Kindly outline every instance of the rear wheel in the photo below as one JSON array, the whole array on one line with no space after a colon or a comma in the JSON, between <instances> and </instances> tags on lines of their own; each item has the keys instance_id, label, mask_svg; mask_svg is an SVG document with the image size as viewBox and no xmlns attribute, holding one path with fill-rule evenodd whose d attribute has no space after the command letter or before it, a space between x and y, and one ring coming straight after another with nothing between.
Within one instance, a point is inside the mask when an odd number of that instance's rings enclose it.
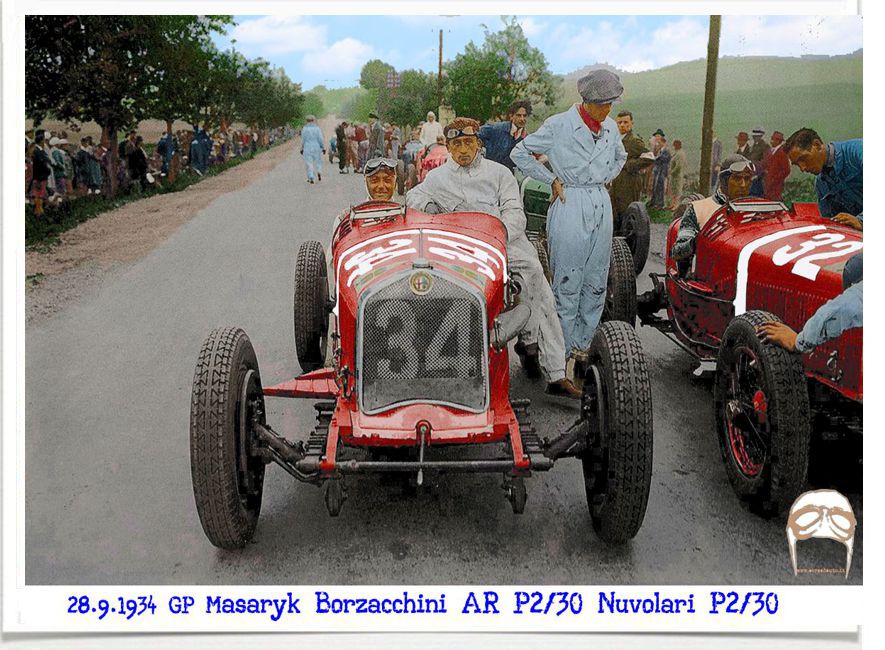
<instances>
[{"instance_id":1,"label":"rear wheel","mask_svg":"<svg viewBox=\"0 0 885 650\"><path fill-rule=\"evenodd\" d=\"M587 501L594 529L602 540L613 545L626 542L638 533L645 515L651 482L653 443L652 402L649 377L640 341L633 328L622 322L608 322L600 325L588 350L588 358L584 376L582 415L591 422L591 443L581 457Z\"/></svg>"},{"instance_id":2,"label":"rear wheel","mask_svg":"<svg viewBox=\"0 0 885 650\"><path fill-rule=\"evenodd\" d=\"M264 423L264 402L258 366L253 348L244 331L238 328L218 328L211 333L202 348L196 368L192 393L190 424L190 444L192 480L197 511L205 533L214 546L227 549L243 548L251 539L257 525L262 499L265 464L255 453L257 443L252 428L253 415L257 415L259 422Z\"/></svg>"},{"instance_id":3,"label":"rear wheel","mask_svg":"<svg viewBox=\"0 0 885 650\"><path fill-rule=\"evenodd\" d=\"M325 253L321 244L315 241L306 241L298 249L295 272L293 305L294 325L294 337L298 361L303 371L308 372L322 367L325 361L329 319L329 294Z\"/></svg>"},{"instance_id":4,"label":"rear wheel","mask_svg":"<svg viewBox=\"0 0 885 650\"><path fill-rule=\"evenodd\" d=\"M775 515L790 506L805 486L807 476L811 428L809 396L801 356L776 345L759 341L755 328L768 321L780 321L772 314L761 311L751 311L734 318L726 329L720 346L714 394L717 432L722 457L728 477L736 494L755 511L764 515Z\"/></svg>"},{"instance_id":5,"label":"rear wheel","mask_svg":"<svg viewBox=\"0 0 885 650\"><path fill-rule=\"evenodd\" d=\"M611 257L607 285L605 303L602 316L602 321L622 321L634 326L637 312L636 279L632 257L626 241L619 236L612 239Z\"/></svg>"},{"instance_id":6,"label":"rear wheel","mask_svg":"<svg viewBox=\"0 0 885 650\"><path fill-rule=\"evenodd\" d=\"M619 232L613 233L617 236L623 237L626 241L633 258L634 274L639 275L645 266L648 257L650 245L650 219L645 204L640 201L633 201L620 216Z\"/></svg>"}]
</instances>

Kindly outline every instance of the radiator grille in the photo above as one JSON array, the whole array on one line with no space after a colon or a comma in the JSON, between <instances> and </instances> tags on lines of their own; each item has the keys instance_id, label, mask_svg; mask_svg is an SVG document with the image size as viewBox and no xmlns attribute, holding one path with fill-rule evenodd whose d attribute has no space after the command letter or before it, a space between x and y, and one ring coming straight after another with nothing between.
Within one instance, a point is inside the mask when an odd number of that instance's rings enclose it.
<instances>
[{"instance_id":1,"label":"radiator grille","mask_svg":"<svg viewBox=\"0 0 885 650\"><path fill-rule=\"evenodd\" d=\"M483 304L478 295L438 275L433 275L430 290L424 295L415 295L410 282L411 273L400 277L367 295L361 308L358 329L361 336L359 377L361 406L365 413L375 413L397 405L413 402L446 404L477 412L486 409L488 389L487 385L486 332Z\"/></svg>"}]
</instances>

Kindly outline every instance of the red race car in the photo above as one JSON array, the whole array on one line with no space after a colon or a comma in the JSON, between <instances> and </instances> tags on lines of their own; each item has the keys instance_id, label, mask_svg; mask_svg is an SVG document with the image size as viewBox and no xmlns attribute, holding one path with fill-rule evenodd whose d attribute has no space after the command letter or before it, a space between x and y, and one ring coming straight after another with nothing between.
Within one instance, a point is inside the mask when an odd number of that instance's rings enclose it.
<instances>
[{"instance_id":1,"label":"red race car","mask_svg":"<svg viewBox=\"0 0 885 650\"><path fill-rule=\"evenodd\" d=\"M711 216L697 236L695 262L677 262L670 255L681 221L677 217L668 230L665 274L651 274L655 288L637 298L640 322L658 328L699 360L717 364L714 393L716 426L723 460L734 491L761 513L774 514L790 506L806 484L813 427L830 425L831 431L858 433L862 432L862 328L854 329L802 356L758 339L756 328L765 321L782 320L797 332L822 304L842 293L842 270L849 259L863 250L862 234L820 216L816 204L795 204L792 210L777 202L749 198L730 201ZM657 315L666 308L666 317Z\"/></svg>"},{"instance_id":2,"label":"red race car","mask_svg":"<svg viewBox=\"0 0 885 650\"><path fill-rule=\"evenodd\" d=\"M544 439L538 435L529 420L528 401L510 399L508 345L529 318L529 306L519 303L519 277L508 270L505 227L497 218L481 213L424 214L387 202L369 202L353 208L336 229L331 248L334 295L331 299L324 248L319 242L304 242L298 251L294 286L294 331L297 357L304 374L276 386L263 387L252 345L241 328L213 330L202 349L195 373L190 424L192 477L197 508L204 531L212 543L222 548L242 548L254 535L261 503L265 465L274 461L298 480L324 486L328 514L338 516L346 496L345 481L347 475L374 472L408 472L420 486L427 472L502 472L506 494L515 513L522 513L526 499L525 481L533 472L550 470L559 458L580 458L592 524L603 541L620 544L636 535L645 515L652 471L652 416L650 384L641 346L633 328L624 322L602 323L588 352L579 417L568 429ZM265 397L317 399L317 426L288 440L265 422Z\"/></svg>"}]
</instances>

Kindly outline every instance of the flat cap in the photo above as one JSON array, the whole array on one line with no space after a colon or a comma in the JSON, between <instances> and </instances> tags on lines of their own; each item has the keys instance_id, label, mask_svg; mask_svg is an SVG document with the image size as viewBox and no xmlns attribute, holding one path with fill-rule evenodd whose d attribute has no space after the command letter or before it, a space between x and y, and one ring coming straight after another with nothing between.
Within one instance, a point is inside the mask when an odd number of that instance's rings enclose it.
<instances>
[{"instance_id":1,"label":"flat cap","mask_svg":"<svg viewBox=\"0 0 885 650\"><path fill-rule=\"evenodd\" d=\"M623 93L623 87L618 76L614 73L604 69L597 69L580 78L577 83L577 89L584 102L595 104L605 104L615 102Z\"/></svg>"}]
</instances>

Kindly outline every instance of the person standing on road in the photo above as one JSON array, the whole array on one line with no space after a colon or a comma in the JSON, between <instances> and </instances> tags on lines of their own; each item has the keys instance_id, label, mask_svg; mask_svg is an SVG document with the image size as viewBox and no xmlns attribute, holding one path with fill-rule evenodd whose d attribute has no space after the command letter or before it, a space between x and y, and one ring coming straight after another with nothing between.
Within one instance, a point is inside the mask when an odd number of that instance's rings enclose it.
<instances>
[{"instance_id":1,"label":"person standing on road","mask_svg":"<svg viewBox=\"0 0 885 650\"><path fill-rule=\"evenodd\" d=\"M395 123L391 125L390 148L390 157L394 159L398 159L401 145L402 133L400 126Z\"/></svg>"},{"instance_id":2,"label":"person standing on road","mask_svg":"<svg viewBox=\"0 0 885 650\"><path fill-rule=\"evenodd\" d=\"M339 158L339 173L343 174L347 173L347 164L349 148L349 145L346 133L347 123L346 121L342 121L336 128L336 148Z\"/></svg>"},{"instance_id":3,"label":"person standing on road","mask_svg":"<svg viewBox=\"0 0 885 650\"><path fill-rule=\"evenodd\" d=\"M771 138L771 148L763 162L765 170L763 181L763 194L765 198L780 201L782 200L785 182L791 171L790 162L783 148L784 136L780 131L775 131Z\"/></svg>"},{"instance_id":4,"label":"person standing on road","mask_svg":"<svg viewBox=\"0 0 885 650\"><path fill-rule=\"evenodd\" d=\"M653 165L654 161L649 157L641 157L649 152L643 140L633 132L634 123L633 114L625 110L618 113L616 121L623 145L627 154L627 160L619 175L612 182L609 192L612 204L613 216L617 216L623 214L629 204L640 200L644 179L644 171Z\"/></svg>"},{"instance_id":5,"label":"person standing on road","mask_svg":"<svg viewBox=\"0 0 885 650\"><path fill-rule=\"evenodd\" d=\"M384 128L377 114L373 112L369 112L369 139L368 158L384 157L385 153L385 137Z\"/></svg>"},{"instance_id":6,"label":"person standing on road","mask_svg":"<svg viewBox=\"0 0 885 650\"><path fill-rule=\"evenodd\" d=\"M654 161L653 173L652 206L661 209L665 208L665 198L670 167L671 156L665 136L662 133L659 137L660 149Z\"/></svg>"},{"instance_id":7,"label":"person standing on road","mask_svg":"<svg viewBox=\"0 0 885 650\"><path fill-rule=\"evenodd\" d=\"M357 169L359 173L362 173L367 160L368 160L368 152L369 148L367 131L364 124L357 124L355 135L357 142Z\"/></svg>"},{"instance_id":8,"label":"person standing on road","mask_svg":"<svg viewBox=\"0 0 885 650\"><path fill-rule=\"evenodd\" d=\"M306 115L306 123L302 130L302 138L301 153L304 158L307 170L307 182L313 185L315 176L317 181L321 181L321 174L322 156L326 153L324 137L320 128L317 124L313 115Z\"/></svg>"},{"instance_id":9,"label":"person standing on road","mask_svg":"<svg viewBox=\"0 0 885 650\"><path fill-rule=\"evenodd\" d=\"M817 176L815 184L820 212L823 217L830 218L839 223L859 230L863 230L863 139L825 143L815 130L803 127L791 135L783 145L791 164L797 166L800 170Z\"/></svg>"},{"instance_id":10,"label":"person standing on road","mask_svg":"<svg viewBox=\"0 0 885 650\"><path fill-rule=\"evenodd\" d=\"M524 296L531 308L531 315L525 329L524 342L529 345L537 341L541 365L548 375L548 392L580 399L581 393L565 375L565 350L562 330L557 318L554 298L535 249L525 234L526 219L516 179L507 168L480 155L479 121L460 116L445 127L446 146L449 156L445 163L429 172L423 182L408 192L406 198L408 207L434 214L461 211L472 211L490 214L503 222L507 235L506 247L509 267L522 276L524 283Z\"/></svg>"},{"instance_id":11,"label":"person standing on road","mask_svg":"<svg viewBox=\"0 0 885 650\"><path fill-rule=\"evenodd\" d=\"M746 132L740 131L736 136L736 142L737 144L735 152L733 152L748 158L749 158L750 147L749 142L749 137Z\"/></svg>"},{"instance_id":12,"label":"person standing on road","mask_svg":"<svg viewBox=\"0 0 885 650\"><path fill-rule=\"evenodd\" d=\"M52 172L51 158L44 148L45 140L45 131L41 129L36 131L33 145L32 162L33 175L31 187L31 196L34 201L34 215L39 217L44 215L44 202L48 196L48 185Z\"/></svg>"},{"instance_id":13,"label":"person standing on road","mask_svg":"<svg viewBox=\"0 0 885 650\"><path fill-rule=\"evenodd\" d=\"M679 203L683 195L685 174L687 167L687 159L685 151L682 147L682 142L678 139L673 142L674 151L670 163L670 200L671 210L675 210Z\"/></svg>"},{"instance_id":14,"label":"person standing on road","mask_svg":"<svg viewBox=\"0 0 885 650\"><path fill-rule=\"evenodd\" d=\"M615 122L609 116L611 106L624 92L617 74L602 69L593 71L578 80L577 87L582 100L567 111L548 118L538 131L528 136L514 147L511 157L522 172L538 180L552 185L552 202L548 210L547 230L556 306L567 350L582 353L588 348L601 318L605 300L610 259L613 224L611 202L605 185L618 176L628 157ZM533 154L546 154L553 171L538 162Z\"/></svg>"},{"instance_id":15,"label":"person standing on road","mask_svg":"<svg viewBox=\"0 0 885 650\"><path fill-rule=\"evenodd\" d=\"M438 137L444 135L442 127L436 120L436 116L432 110L427 113L427 120L421 127L419 139L424 146L427 147L437 142Z\"/></svg>"},{"instance_id":16,"label":"person standing on road","mask_svg":"<svg viewBox=\"0 0 885 650\"><path fill-rule=\"evenodd\" d=\"M751 196L762 197L764 193L763 188L763 180L766 173L764 162L767 158L770 147L763 137L766 131L760 126L758 126L752 130L753 143L747 156L754 164L756 169L756 173L751 190Z\"/></svg>"},{"instance_id":17,"label":"person standing on road","mask_svg":"<svg viewBox=\"0 0 885 650\"><path fill-rule=\"evenodd\" d=\"M527 135L526 126L527 118L531 115L532 109L531 102L524 100L520 100L512 103L509 108L507 121L485 124L479 129L479 135L485 147L485 158L503 165L513 172L515 165L510 157L513 147Z\"/></svg>"},{"instance_id":18,"label":"person standing on road","mask_svg":"<svg viewBox=\"0 0 885 650\"><path fill-rule=\"evenodd\" d=\"M50 139L50 154L55 185L55 192L54 199L60 202L65 198L67 193L68 171L71 167L70 161L70 157L63 147L67 144L67 140L54 137Z\"/></svg>"}]
</instances>

